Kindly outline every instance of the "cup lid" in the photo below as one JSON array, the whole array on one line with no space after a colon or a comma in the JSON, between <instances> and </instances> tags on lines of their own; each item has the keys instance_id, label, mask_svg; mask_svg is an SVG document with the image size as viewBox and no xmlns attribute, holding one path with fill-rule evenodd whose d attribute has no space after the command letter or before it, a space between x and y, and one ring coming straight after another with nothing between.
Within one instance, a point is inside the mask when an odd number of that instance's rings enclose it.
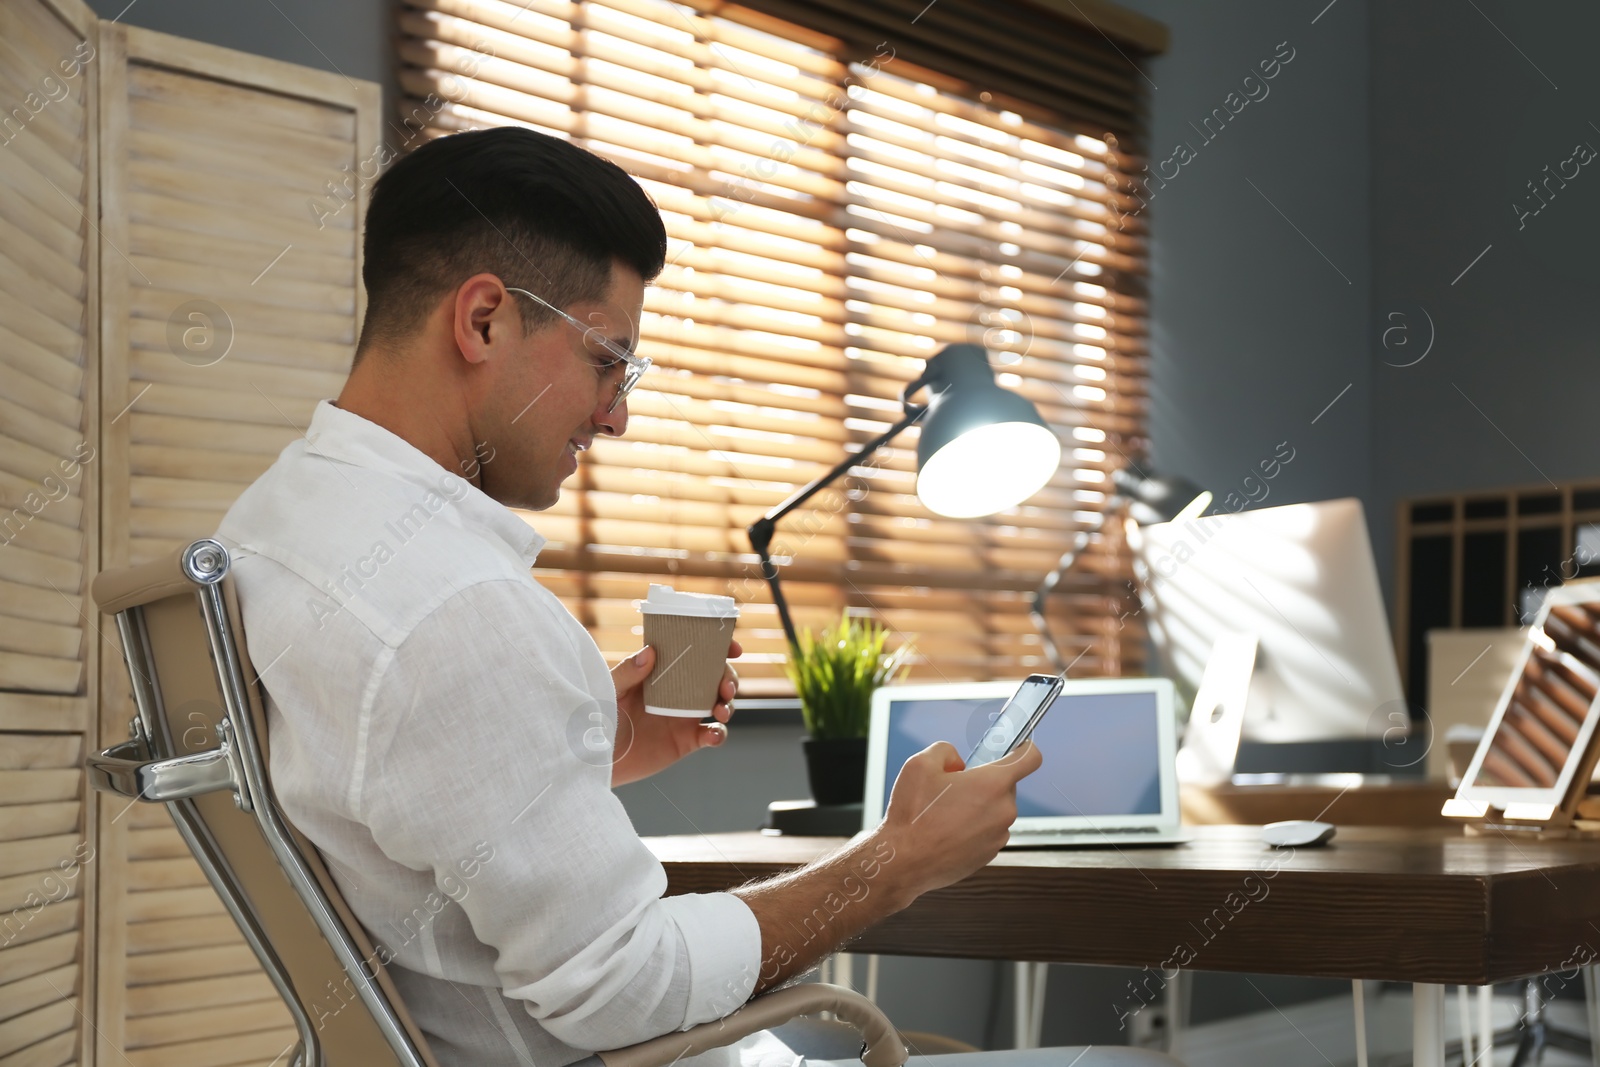
<instances>
[{"instance_id":1,"label":"cup lid","mask_svg":"<svg viewBox=\"0 0 1600 1067\"><path fill-rule=\"evenodd\" d=\"M649 587L648 597L640 602L640 611L646 614L680 615L721 618L737 618L740 612L734 597L722 595L693 593L674 590L671 586L652 583Z\"/></svg>"}]
</instances>

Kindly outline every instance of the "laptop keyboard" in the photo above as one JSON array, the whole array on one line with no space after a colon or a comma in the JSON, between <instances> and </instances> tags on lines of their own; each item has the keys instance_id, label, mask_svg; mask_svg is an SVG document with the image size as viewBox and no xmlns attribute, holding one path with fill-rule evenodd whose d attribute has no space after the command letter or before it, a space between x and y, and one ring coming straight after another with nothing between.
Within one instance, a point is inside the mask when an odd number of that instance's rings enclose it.
<instances>
[{"instance_id":1,"label":"laptop keyboard","mask_svg":"<svg viewBox=\"0 0 1600 1067\"><path fill-rule=\"evenodd\" d=\"M1163 832L1161 827L1150 825L1128 827L1098 827L1086 830L1062 831L1041 831L1034 834L1023 833L1017 836L1025 839L1030 836L1051 837L1078 837L1088 839L1104 835L1157 835Z\"/></svg>"}]
</instances>

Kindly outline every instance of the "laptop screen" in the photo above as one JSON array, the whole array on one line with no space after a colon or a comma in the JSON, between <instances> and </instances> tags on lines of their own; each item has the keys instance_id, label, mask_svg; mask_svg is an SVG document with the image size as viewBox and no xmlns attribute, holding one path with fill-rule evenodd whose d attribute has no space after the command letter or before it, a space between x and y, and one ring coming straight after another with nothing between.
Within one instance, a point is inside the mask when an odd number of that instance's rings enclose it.
<instances>
[{"instance_id":1,"label":"laptop screen","mask_svg":"<svg viewBox=\"0 0 1600 1067\"><path fill-rule=\"evenodd\" d=\"M1154 691L1100 693L1062 693L1038 724L1032 737L1044 760L1039 770L1019 782L1017 797L1018 817L1087 817L1161 814L1160 776L1159 699ZM901 699L889 701L884 797L885 808L895 780L907 759L938 740L950 741L965 758L1004 704L1006 697L985 698Z\"/></svg>"}]
</instances>

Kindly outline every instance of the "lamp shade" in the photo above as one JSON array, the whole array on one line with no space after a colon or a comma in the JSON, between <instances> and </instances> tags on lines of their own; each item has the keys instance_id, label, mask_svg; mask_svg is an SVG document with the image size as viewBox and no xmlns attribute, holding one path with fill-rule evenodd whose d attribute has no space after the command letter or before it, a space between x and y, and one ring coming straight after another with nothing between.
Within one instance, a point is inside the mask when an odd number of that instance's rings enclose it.
<instances>
[{"instance_id":1,"label":"lamp shade","mask_svg":"<svg viewBox=\"0 0 1600 1067\"><path fill-rule=\"evenodd\" d=\"M1061 460L1061 443L1029 400L996 384L986 350L974 344L953 344L928 359L922 376L907 389L906 396L926 385L930 395L919 438L917 492L924 505L937 514L960 519L993 514L1021 503L1042 488L1054 474Z\"/></svg>"}]
</instances>

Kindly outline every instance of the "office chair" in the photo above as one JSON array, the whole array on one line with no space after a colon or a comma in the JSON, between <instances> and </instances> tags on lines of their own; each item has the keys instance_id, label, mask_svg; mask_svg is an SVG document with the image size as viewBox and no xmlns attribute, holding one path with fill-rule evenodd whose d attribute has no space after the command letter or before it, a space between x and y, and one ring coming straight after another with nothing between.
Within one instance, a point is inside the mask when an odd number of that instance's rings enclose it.
<instances>
[{"instance_id":1,"label":"office chair","mask_svg":"<svg viewBox=\"0 0 1600 1067\"><path fill-rule=\"evenodd\" d=\"M351 912L313 845L285 818L269 783L265 709L258 676L249 661L227 549L210 538L194 541L161 560L99 574L91 589L100 612L116 617L136 711L127 741L86 760L92 787L135 800L165 803L182 836L285 1003L300 1037L289 1067L439 1067L426 1040L406 1010L369 937ZM890 1021L865 997L842 987L808 982L755 998L728 1017L599 1054L597 1067L660 1067L810 1013L826 1011L855 1028L849 1051L868 1067L901 1067L909 1053ZM1173 1061L1138 1059L1108 1062L1153 1065ZM332 991L340 1010L324 1010ZM833 1048L843 1026L835 1022Z\"/></svg>"},{"instance_id":2,"label":"office chair","mask_svg":"<svg viewBox=\"0 0 1600 1067\"><path fill-rule=\"evenodd\" d=\"M1542 990L1540 979L1527 979L1522 984L1524 1009L1512 1026L1493 1034L1494 1047L1516 1045L1510 1067L1536 1067L1543 1062L1545 1048L1553 1048L1590 1058L1594 1062L1600 1062L1593 1047L1594 1035L1575 1034L1547 1020L1545 1009L1547 1001ZM1595 1021L1596 997L1595 973L1592 967L1586 965L1583 969L1586 1003L1592 1027Z\"/></svg>"}]
</instances>

